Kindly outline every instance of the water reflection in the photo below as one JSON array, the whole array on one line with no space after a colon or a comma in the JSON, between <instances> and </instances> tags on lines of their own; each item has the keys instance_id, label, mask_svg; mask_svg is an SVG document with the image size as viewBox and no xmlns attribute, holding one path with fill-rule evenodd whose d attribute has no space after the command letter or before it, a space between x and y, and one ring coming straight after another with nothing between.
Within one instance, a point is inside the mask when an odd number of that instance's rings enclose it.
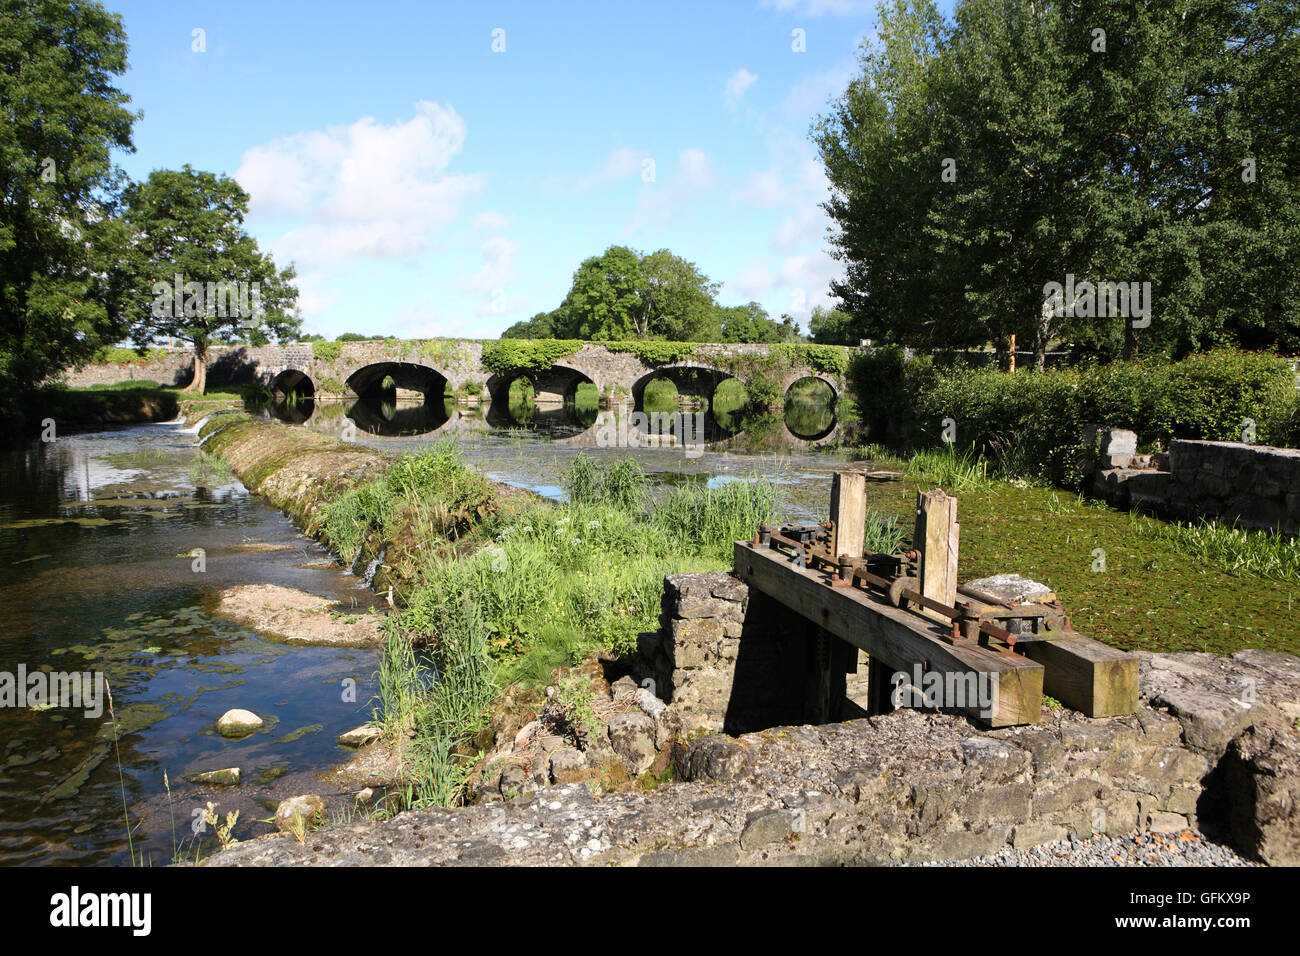
<instances>
[{"instance_id":1,"label":"water reflection","mask_svg":"<svg viewBox=\"0 0 1300 956\"><path fill-rule=\"evenodd\" d=\"M346 411L347 417L360 429L371 434L388 437L414 436L434 431L447 423L455 410L454 399L442 396L442 400L428 399L421 403L408 403L400 401L390 401L375 397L359 398Z\"/></svg>"},{"instance_id":2,"label":"water reflection","mask_svg":"<svg viewBox=\"0 0 1300 956\"><path fill-rule=\"evenodd\" d=\"M835 430L836 418L834 407L827 404L813 404L797 402L786 402L784 410L784 424L795 437L809 441L818 441L827 437Z\"/></svg>"},{"instance_id":3,"label":"water reflection","mask_svg":"<svg viewBox=\"0 0 1300 956\"><path fill-rule=\"evenodd\" d=\"M477 431L529 436L543 440L597 446L611 433L636 432L659 440L666 447L683 444L703 444L730 451L771 452L799 447L808 442L822 442L834 436L838 423L833 405L793 401L786 402L783 413L756 412L745 406L702 408L700 404L646 403L645 410L624 406L602 410L595 401L536 402L530 393L502 402L459 408L451 395L437 402L373 396L348 403L306 399L269 406L267 414L279 420L344 435L351 429L379 437L417 437L441 430L464 434Z\"/></svg>"}]
</instances>

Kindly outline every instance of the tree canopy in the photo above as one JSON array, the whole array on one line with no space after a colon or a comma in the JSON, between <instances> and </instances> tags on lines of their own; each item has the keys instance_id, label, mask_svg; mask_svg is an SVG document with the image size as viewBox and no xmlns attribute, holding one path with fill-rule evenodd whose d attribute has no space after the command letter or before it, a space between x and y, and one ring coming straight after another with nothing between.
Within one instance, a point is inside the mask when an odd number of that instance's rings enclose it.
<instances>
[{"instance_id":1,"label":"tree canopy","mask_svg":"<svg viewBox=\"0 0 1300 956\"><path fill-rule=\"evenodd\" d=\"M165 337L179 338L193 345L196 358L192 388L203 390L204 360L210 344L245 338L253 342L291 338L300 330L293 266L279 269L242 227L250 198L234 179L185 167L181 170L155 170L145 182L132 184L126 191L123 219L129 232L129 247L123 261L124 283L123 303L133 339L140 345Z\"/></svg>"},{"instance_id":2,"label":"tree canopy","mask_svg":"<svg viewBox=\"0 0 1300 956\"><path fill-rule=\"evenodd\" d=\"M1296 105L1300 84L1300 7L1285 1L1162 0L1141 4L1047 0L961 0L946 22L930 0L900 0L882 11L877 40L862 47L859 75L812 131L833 189L825 208L840 229L833 240L847 276L832 286L851 316L853 334L924 348L998 344L1015 335L1042 355L1050 341L1074 342L1101 354L1138 350L1188 351L1222 341L1300 349L1300 278L1286 264L1300 249L1300 127ZM1150 323L1082 308L1045 309L1045 286L1071 276L1090 283L1151 282Z\"/></svg>"},{"instance_id":3,"label":"tree canopy","mask_svg":"<svg viewBox=\"0 0 1300 956\"><path fill-rule=\"evenodd\" d=\"M569 293L555 311L539 313L506 329L501 338L547 338L607 341L649 339L680 341L758 342L800 341L804 339L794 319L785 315L780 322L772 320L757 302L725 308L714 300L721 285L704 275L696 265L664 249L645 255L624 246L610 246L602 255L588 258L576 269Z\"/></svg>"},{"instance_id":4,"label":"tree canopy","mask_svg":"<svg viewBox=\"0 0 1300 956\"><path fill-rule=\"evenodd\" d=\"M129 98L113 84L126 68L127 45L120 18L95 3L0 0L0 379L26 388L118 341L122 328L113 308L110 266L122 241L121 224L112 218L124 177L111 158L113 149L132 151L131 129L136 115L127 108Z\"/></svg>"}]
</instances>

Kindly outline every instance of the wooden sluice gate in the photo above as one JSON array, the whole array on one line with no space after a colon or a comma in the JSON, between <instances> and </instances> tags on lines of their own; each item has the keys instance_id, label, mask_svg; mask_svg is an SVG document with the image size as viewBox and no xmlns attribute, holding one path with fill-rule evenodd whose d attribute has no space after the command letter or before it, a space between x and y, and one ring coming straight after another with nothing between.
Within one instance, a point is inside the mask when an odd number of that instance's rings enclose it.
<instances>
[{"instance_id":1,"label":"wooden sluice gate","mask_svg":"<svg viewBox=\"0 0 1300 956\"><path fill-rule=\"evenodd\" d=\"M869 655L868 713L884 713L901 702L959 710L991 728L1038 722L1044 693L1093 718L1134 713L1138 702L1138 658L1075 632L1054 594L1024 600L958 584L958 546L957 499L940 490L918 493L913 549L895 554L863 553L868 473L840 472L833 477L830 521L822 525L761 526L752 540L734 543L735 574L747 583L815 625L821 679L815 691L833 696L835 678L856 670L859 649Z\"/></svg>"}]
</instances>

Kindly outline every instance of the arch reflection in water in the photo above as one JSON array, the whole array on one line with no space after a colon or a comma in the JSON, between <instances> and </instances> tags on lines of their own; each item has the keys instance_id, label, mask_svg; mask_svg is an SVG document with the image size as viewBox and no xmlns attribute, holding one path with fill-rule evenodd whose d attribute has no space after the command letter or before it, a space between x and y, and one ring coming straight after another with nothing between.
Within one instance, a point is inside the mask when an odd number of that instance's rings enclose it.
<instances>
[{"instance_id":1,"label":"arch reflection in water","mask_svg":"<svg viewBox=\"0 0 1300 956\"><path fill-rule=\"evenodd\" d=\"M787 391L784 406L784 424L795 437L809 441L816 441L826 438L834 432L836 425L835 408L837 397L834 389L824 380L813 376L808 376L793 383Z\"/></svg>"},{"instance_id":2,"label":"arch reflection in water","mask_svg":"<svg viewBox=\"0 0 1300 956\"><path fill-rule=\"evenodd\" d=\"M268 408L269 413L273 418L290 424L301 425L311 419L315 411L315 398L301 396L296 393L291 393L286 396L276 396Z\"/></svg>"},{"instance_id":3,"label":"arch reflection in water","mask_svg":"<svg viewBox=\"0 0 1300 956\"><path fill-rule=\"evenodd\" d=\"M443 396L431 397L423 403L407 403L387 401L382 397L372 395L360 398L348 408L346 415L361 431L384 437L397 437L419 435L435 430L448 422L454 407L453 400Z\"/></svg>"},{"instance_id":4,"label":"arch reflection in water","mask_svg":"<svg viewBox=\"0 0 1300 956\"><path fill-rule=\"evenodd\" d=\"M486 412L486 421L492 428L525 429L546 437L557 438L572 437L588 430L595 424L599 408L599 397L594 385L588 382L580 382L560 401L539 401L534 385L528 377L520 375L503 387L498 388Z\"/></svg>"}]
</instances>

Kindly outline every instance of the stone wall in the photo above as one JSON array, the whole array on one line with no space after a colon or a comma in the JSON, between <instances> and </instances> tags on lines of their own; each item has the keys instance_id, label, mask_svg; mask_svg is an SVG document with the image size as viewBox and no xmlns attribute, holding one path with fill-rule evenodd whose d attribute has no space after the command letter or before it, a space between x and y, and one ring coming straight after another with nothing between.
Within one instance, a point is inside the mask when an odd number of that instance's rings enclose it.
<instances>
[{"instance_id":1,"label":"stone wall","mask_svg":"<svg viewBox=\"0 0 1300 956\"><path fill-rule=\"evenodd\" d=\"M895 864L966 858L1053 841L1068 835L1121 834L1142 828L1175 834L1194 826L1231 839L1240 851L1273 864L1300 864L1300 825L1296 818L1300 756L1291 714L1300 698L1300 658L1245 651L1231 658L1196 654L1146 655L1142 667L1143 701L1136 715L1094 720L1064 709L1045 710L1040 725L981 732L963 717L905 710L841 723L780 727L738 737L713 733L671 745L678 778L653 790L600 791L585 780L537 788L504 802L406 812L385 823L361 822L319 830L303 843L282 835L251 839L214 856L207 865L586 865Z\"/></svg>"},{"instance_id":2,"label":"stone wall","mask_svg":"<svg viewBox=\"0 0 1300 956\"><path fill-rule=\"evenodd\" d=\"M1096 434L1093 490L1115 506L1136 508L1179 519L1211 518L1248 528L1274 530L1293 535L1300 534L1300 450L1235 442L1174 440L1167 455L1137 456L1135 433L1120 429L1099 429Z\"/></svg>"},{"instance_id":3,"label":"stone wall","mask_svg":"<svg viewBox=\"0 0 1300 956\"><path fill-rule=\"evenodd\" d=\"M182 387L189 384L193 371L193 353L187 349L168 350L156 358L142 358L138 361L90 365L67 373L64 380L69 387L80 388L134 381L152 382L165 386Z\"/></svg>"},{"instance_id":4,"label":"stone wall","mask_svg":"<svg viewBox=\"0 0 1300 956\"><path fill-rule=\"evenodd\" d=\"M540 714L527 724L494 726L494 752L472 784L475 803L457 809L406 812L385 823L363 822L319 831L303 844L283 837L256 838L214 856L211 865L554 864L576 865L895 864L967 858L1099 833L1115 836L1143 828L1173 834L1195 827L1266 863L1300 864L1300 658L1272 653L1141 655L1141 702L1135 715L1093 720L1065 708L1044 708L1039 724L986 732L964 717L908 710L832 723L773 725L775 718L806 706L804 682L818 630L781 614L728 573L674 575L666 579L661 631L642 638L640 672L608 683L593 704L602 724L568 739L553 687ZM713 732L749 721L766 728L739 735Z\"/></svg>"},{"instance_id":5,"label":"stone wall","mask_svg":"<svg viewBox=\"0 0 1300 956\"><path fill-rule=\"evenodd\" d=\"M1172 443L1170 450L1171 477L1169 508L1177 516L1186 518L1206 516L1252 528L1270 528L1290 534L1300 533L1300 450L1240 443L1178 440Z\"/></svg>"}]
</instances>

